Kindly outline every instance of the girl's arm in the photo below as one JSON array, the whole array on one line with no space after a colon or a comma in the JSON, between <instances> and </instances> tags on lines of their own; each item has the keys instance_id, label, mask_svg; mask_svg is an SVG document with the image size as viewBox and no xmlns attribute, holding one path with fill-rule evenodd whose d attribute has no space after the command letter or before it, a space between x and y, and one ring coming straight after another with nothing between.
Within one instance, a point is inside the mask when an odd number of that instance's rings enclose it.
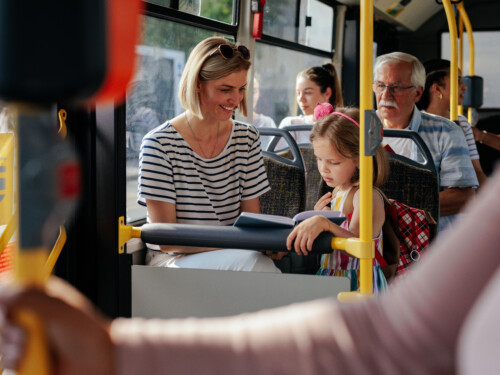
<instances>
[{"instance_id":1,"label":"girl's arm","mask_svg":"<svg viewBox=\"0 0 500 375\"><path fill-rule=\"evenodd\" d=\"M319 234L325 231L329 231L337 237L348 238L355 237L359 237L360 211L359 189L354 195L353 200L353 213L348 230L344 229L333 223L323 216L314 216L302 222L294 228L287 239L287 248L290 250L294 249L299 255L307 255L312 248L312 244ZM373 216L372 229L373 237L377 237L380 233L385 220L385 213L383 200L379 193L373 190L373 209L372 218Z\"/></svg>"},{"instance_id":2,"label":"girl's arm","mask_svg":"<svg viewBox=\"0 0 500 375\"><path fill-rule=\"evenodd\" d=\"M176 223L176 212L175 205L171 203L156 200L146 199L146 203L149 217L149 221L152 223ZM163 245L159 248L164 252L189 253L197 253L209 251L216 250L215 248L205 248L182 246L173 246Z\"/></svg>"},{"instance_id":3,"label":"girl's arm","mask_svg":"<svg viewBox=\"0 0 500 375\"><path fill-rule=\"evenodd\" d=\"M374 189L372 192L373 209L372 214L373 219L372 222L372 228L373 238L378 237L380 234L383 225L385 221L385 215L384 202L382 196ZM349 237L359 237L360 229L360 215L361 211L360 204L360 190L355 192L353 199L353 212L351 220L349 226L349 230L353 235Z\"/></svg>"}]
</instances>

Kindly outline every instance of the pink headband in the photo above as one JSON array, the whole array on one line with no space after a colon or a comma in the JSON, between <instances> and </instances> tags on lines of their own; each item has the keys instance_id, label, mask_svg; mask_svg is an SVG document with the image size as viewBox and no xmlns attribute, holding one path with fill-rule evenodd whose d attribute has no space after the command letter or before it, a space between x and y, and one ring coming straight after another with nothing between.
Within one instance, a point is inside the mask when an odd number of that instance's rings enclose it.
<instances>
[{"instance_id":1,"label":"pink headband","mask_svg":"<svg viewBox=\"0 0 500 375\"><path fill-rule=\"evenodd\" d=\"M359 128L360 128L360 126L358 122L357 122L349 116L343 113L339 112L332 112L332 114L334 114L342 116L350 121L354 124Z\"/></svg>"},{"instance_id":2,"label":"pink headband","mask_svg":"<svg viewBox=\"0 0 500 375\"><path fill-rule=\"evenodd\" d=\"M319 120L329 114L334 114L342 116L347 119L353 123L359 128L360 126L358 122L357 122L349 116L341 112L335 112L333 106L329 103L320 103L315 107L314 112L314 117L316 121Z\"/></svg>"}]
</instances>

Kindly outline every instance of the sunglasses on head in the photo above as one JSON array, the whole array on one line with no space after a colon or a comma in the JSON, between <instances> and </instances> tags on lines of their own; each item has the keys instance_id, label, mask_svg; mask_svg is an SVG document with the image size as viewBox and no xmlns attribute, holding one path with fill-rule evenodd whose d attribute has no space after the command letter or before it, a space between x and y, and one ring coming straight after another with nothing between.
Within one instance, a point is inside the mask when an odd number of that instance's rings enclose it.
<instances>
[{"instance_id":1,"label":"sunglasses on head","mask_svg":"<svg viewBox=\"0 0 500 375\"><path fill-rule=\"evenodd\" d=\"M212 52L211 56L218 52L224 59L228 60L234 57L235 50L229 45L225 44L221 44ZM236 47L236 49L241 55L243 59L248 60L250 59L250 52L247 47L243 46L244 45L240 45Z\"/></svg>"}]
</instances>

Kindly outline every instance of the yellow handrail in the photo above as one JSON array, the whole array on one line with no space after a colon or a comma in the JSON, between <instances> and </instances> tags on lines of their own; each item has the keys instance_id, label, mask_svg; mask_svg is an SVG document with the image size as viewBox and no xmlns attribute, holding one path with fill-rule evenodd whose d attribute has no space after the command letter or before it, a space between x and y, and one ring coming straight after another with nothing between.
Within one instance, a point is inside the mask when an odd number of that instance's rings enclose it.
<instances>
[{"instance_id":1,"label":"yellow handrail","mask_svg":"<svg viewBox=\"0 0 500 375\"><path fill-rule=\"evenodd\" d=\"M0 237L0 255L2 254L7 245L14 234L17 226L17 210L10 218L2 233Z\"/></svg>"},{"instance_id":2,"label":"yellow handrail","mask_svg":"<svg viewBox=\"0 0 500 375\"><path fill-rule=\"evenodd\" d=\"M463 21L461 17L459 17L458 30L458 38L459 44L458 55L459 53L458 62L458 67L462 73L462 75L464 74L463 65L463 27L464 29ZM458 104L458 113L459 115L463 115L463 109L462 105Z\"/></svg>"},{"instance_id":3,"label":"yellow handrail","mask_svg":"<svg viewBox=\"0 0 500 375\"><path fill-rule=\"evenodd\" d=\"M473 32L472 28L471 23L462 2L458 4L458 9L460 17L460 22L464 24L467 32L469 45L469 75L474 77L475 73L475 50ZM468 110L468 119L469 123L472 123L472 111L470 107Z\"/></svg>"},{"instance_id":4,"label":"yellow handrail","mask_svg":"<svg viewBox=\"0 0 500 375\"><path fill-rule=\"evenodd\" d=\"M339 293L338 299L343 302L348 302L360 296L373 294L373 272L372 265L374 253L374 245L372 233L372 182L373 178L372 157L364 155L365 143L365 129L366 123L365 110L372 110L373 106L372 101L373 57L373 0L361 0L360 45L360 164L360 202L361 208L360 239L349 238L344 242L342 238L331 242L333 246L345 245L345 251L360 258L360 292L349 292Z\"/></svg>"},{"instance_id":5,"label":"yellow handrail","mask_svg":"<svg viewBox=\"0 0 500 375\"><path fill-rule=\"evenodd\" d=\"M67 135L67 130L66 123L65 121L67 117L67 113L66 110L62 109L60 110L59 110L58 114L60 125L58 133L61 135L62 139L65 139Z\"/></svg>"},{"instance_id":6,"label":"yellow handrail","mask_svg":"<svg viewBox=\"0 0 500 375\"><path fill-rule=\"evenodd\" d=\"M457 39L457 27L452 6L450 0L442 0L448 22L448 26L450 34L450 120L454 121L458 120L458 64Z\"/></svg>"},{"instance_id":7,"label":"yellow handrail","mask_svg":"<svg viewBox=\"0 0 500 375\"><path fill-rule=\"evenodd\" d=\"M65 228L62 224L60 227L60 233L52 250L45 264L44 268L45 278L48 279L51 274L64 245L67 237Z\"/></svg>"}]
</instances>

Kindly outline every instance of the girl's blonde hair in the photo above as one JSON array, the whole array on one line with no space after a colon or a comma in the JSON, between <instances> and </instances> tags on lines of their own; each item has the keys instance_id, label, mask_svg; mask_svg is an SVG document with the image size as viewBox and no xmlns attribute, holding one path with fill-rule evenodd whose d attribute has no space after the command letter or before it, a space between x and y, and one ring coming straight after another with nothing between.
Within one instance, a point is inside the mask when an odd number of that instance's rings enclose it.
<instances>
[{"instance_id":1,"label":"girl's blonde hair","mask_svg":"<svg viewBox=\"0 0 500 375\"><path fill-rule=\"evenodd\" d=\"M251 64L238 50L238 45L220 37L210 37L200 42L192 51L187 61L180 80L178 97L182 106L196 116L202 119L201 106L199 93L197 90L198 82L216 80L226 76L243 70L248 71ZM221 43L230 46L234 52L234 56L229 59L225 59L217 50ZM245 117L247 113L246 94L238 107Z\"/></svg>"},{"instance_id":2,"label":"girl's blonde hair","mask_svg":"<svg viewBox=\"0 0 500 375\"><path fill-rule=\"evenodd\" d=\"M360 142L359 137L360 129L354 122L338 114L331 113L320 120L315 124L311 133L310 138L311 142L319 138L325 138L329 139L333 147L345 158L359 160L359 146ZM388 157L384 148L379 146L373 159L373 186L380 186L386 181L389 173L389 168ZM359 124L359 110L356 108L336 108L335 112L344 113ZM354 185L359 184L359 170L353 176L351 181Z\"/></svg>"}]
</instances>

